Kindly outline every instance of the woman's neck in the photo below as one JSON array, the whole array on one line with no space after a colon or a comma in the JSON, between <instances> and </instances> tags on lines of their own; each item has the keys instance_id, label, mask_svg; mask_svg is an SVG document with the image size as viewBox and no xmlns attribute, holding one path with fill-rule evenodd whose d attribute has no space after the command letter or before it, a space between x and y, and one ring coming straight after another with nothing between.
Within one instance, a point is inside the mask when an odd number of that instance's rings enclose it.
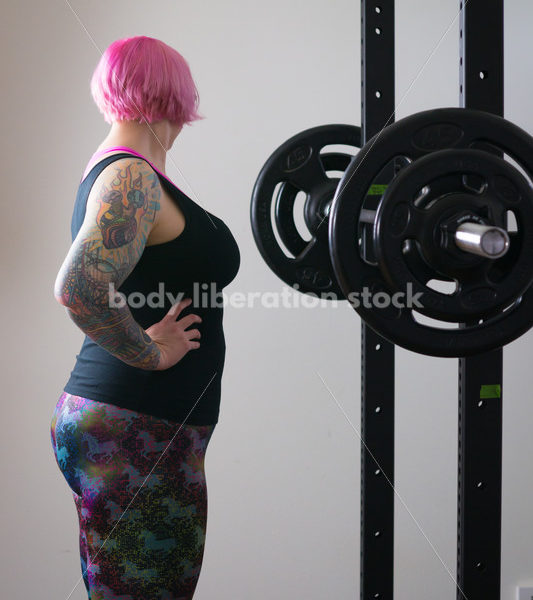
<instances>
[{"instance_id":1,"label":"woman's neck","mask_svg":"<svg viewBox=\"0 0 533 600\"><path fill-rule=\"evenodd\" d=\"M141 123L134 121L114 121L109 132L96 151L116 146L124 146L133 150L147 158L152 164L164 174L166 174L166 152L172 145L177 134L176 129L167 121L160 121L148 125L146 122Z\"/></svg>"}]
</instances>

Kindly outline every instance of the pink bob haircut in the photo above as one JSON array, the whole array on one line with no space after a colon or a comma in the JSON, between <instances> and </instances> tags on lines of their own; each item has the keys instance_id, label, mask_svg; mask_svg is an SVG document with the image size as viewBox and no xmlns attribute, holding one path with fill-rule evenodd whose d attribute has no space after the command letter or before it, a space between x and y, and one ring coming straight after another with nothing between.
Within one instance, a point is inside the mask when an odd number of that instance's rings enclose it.
<instances>
[{"instance_id":1,"label":"pink bob haircut","mask_svg":"<svg viewBox=\"0 0 533 600\"><path fill-rule=\"evenodd\" d=\"M197 111L199 100L199 96L187 62L177 51L158 39L145 36L137 36L114 41L104 52L93 73L90 85L92 97L107 123L124 120L146 121L150 123L166 119L179 125L184 125L203 118Z\"/></svg>"}]
</instances>

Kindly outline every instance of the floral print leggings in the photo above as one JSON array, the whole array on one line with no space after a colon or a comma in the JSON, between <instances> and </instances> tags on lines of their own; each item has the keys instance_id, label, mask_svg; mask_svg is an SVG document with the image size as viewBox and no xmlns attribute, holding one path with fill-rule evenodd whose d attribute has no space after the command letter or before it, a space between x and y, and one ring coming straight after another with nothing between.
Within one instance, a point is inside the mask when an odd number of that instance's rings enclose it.
<instances>
[{"instance_id":1,"label":"floral print leggings","mask_svg":"<svg viewBox=\"0 0 533 600\"><path fill-rule=\"evenodd\" d=\"M200 573L204 550L207 519L207 492L204 469L205 452L215 425L184 425L63 392L56 405L51 422L51 438L56 461L72 492L79 520L79 546L83 579L90 600L192 600Z\"/></svg>"}]
</instances>

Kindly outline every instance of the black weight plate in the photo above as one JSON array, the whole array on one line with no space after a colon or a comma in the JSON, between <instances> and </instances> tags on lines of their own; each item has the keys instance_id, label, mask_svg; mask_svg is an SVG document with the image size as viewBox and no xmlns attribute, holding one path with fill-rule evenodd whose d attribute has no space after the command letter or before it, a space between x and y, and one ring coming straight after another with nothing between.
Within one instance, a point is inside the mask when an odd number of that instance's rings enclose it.
<instances>
[{"instance_id":1,"label":"black weight plate","mask_svg":"<svg viewBox=\"0 0 533 600\"><path fill-rule=\"evenodd\" d=\"M283 182L280 187L275 200L275 224L280 238L282 242L287 249L293 256L297 256L304 250L308 243L300 234L296 225L294 212L296 198L299 192L297 188L288 182ZM337 171L344 172L347 168L353 156L349 155L336 153L322 153L321 158L325 172ZM313 219L308 215L304 215L304 220L309 222L309 225L313 231ZM327 226L323 223L324 231L327 231ZM322 216L316 215L320 220Z\"/></svg>"},{"instance_id":2,"label":"black weight plate","mask_svg":"<svg viewBox=\"0 0 533 600\"><path fill-rule=\"evenodd\" d=\"M527 236L526 232L533 231L533 190L523 175L508 162L492 154L478 150L464 150L454 149L434 152L415 161L398 175L388 187L378 207L374 229L374 238L378 263L387 283L394 289L404 291L408 282L412 285L414 293L422 292L420 313L435 319L453 322L485 319L512 304L531 284L533 273L533 236ZM505 227L507 210L512 210L517 218L518 230L511 240L514 259L497 282L489 276L497 262L462 252L456 249L453 253L441 247L442 230L439 226L449 216L466 212L491 225ZM427 247L426 260L435 266L434 279L443 275L457 278L458 288L454 294L440 293L430 288L409 265L403 250L405 240L416 240L421 247ZM427 208L414 202L420 189L432 189L433 182L445 173L450 185L440 199L435 199ZM473 175L484 186L477 194L467 186ZM504 197L499 192L503 180L513 192Z\"/></svg>"},{"instance_id":3,"label":"black weight plate","mask_svg":"<svg viewBox=\"0 0 533 600\"><path fill-rule=\"evenodd\" d=\"M318 294L325 293L338 299L345 298L335 278L329 254L327 223L330 215L324 212L333 198L339 179L328 176L327 171L336 170L341 166L347 167L353 158L351 154L337 152L320 154L321 149L330 145L347 145L359 150L361 135L359 127L349 125L335 124L320 126L306 130L290 138L271 155L262 168L256 181L252 195L251 208L251 223L255 241L264 260L274 273L286 283L302 292ZM305 192L306 198L303 217L312 236L308 242L298 232L294 217L294 203L299 190ZM285 248L294 256L287 256L276 237L276 232ZM272 219L273 204L276 213Z\"/></svg>"},{"instance_id":4,"label":"black weight plate","mask_svg":"<svg viewBox=\"0 0 533 600\"><path fill-rule=\"evenodd\" d=\"M530 286L512 307L482 323L468 324L462 328L448 329L426 325L416 320L410 308L376 308L372 302L361 302L363 292L385 291L390 294L394 292L378 267L370 265L361 258L358 248L360 211L366 195L376 176L391 159L398 156L407 157L413 162L433 152L450 148L465 149L479 147L487 143L511 156L531 178L533 171L533 138L520 128L500 117L479 111L455 108L448 108L421 112L396 122L372 138L353 160L340 182L331 210L329 224L329 240L333 266L340 286L356 311L376 332L398 345L423 354L447 357L468 356L505 345L529 330L533 324L533 291ZM501 181L501 196L511 196L506 181ZM533 231L525 231L529 244Z\"/></svg>"}]
</instances>

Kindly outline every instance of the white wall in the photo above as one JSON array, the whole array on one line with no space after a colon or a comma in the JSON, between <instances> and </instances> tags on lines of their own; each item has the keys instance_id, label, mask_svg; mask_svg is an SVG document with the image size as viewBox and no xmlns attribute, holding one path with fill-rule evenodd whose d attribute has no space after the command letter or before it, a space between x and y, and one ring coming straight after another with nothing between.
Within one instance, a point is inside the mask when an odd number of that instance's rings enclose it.
<instances>
[{"instance_id":1,"label":"white wall","mask_svg":"<svg viewBox=\"0 0 533 600\"><path fill-rule=\"evenodd\" d=\"M78 181L88 159L109 128L92 104L87 83L99 57L100 50L117 38L141 34L158 37L181 51L189 61L201 94L201 110L209 118L185 130L171 150L166 172L204 207L226 220L241 246L242 270L227 291L282 291L282 282L268 270L256 250L249 225L249 199L257 173L269 154L289 136L314 125L336 122L360 123L359 3L355 0L183 1L71 0L83 27L65 1L20 0L3 5L0 42L2 73L2 184L3 358L2 435L2 543L0 559L2 597L14 600L66 598L80 577L76 517L70 493L54 461L49 436L50 418L83 337L52 296L54 278L70 244L70 219ZM323 378L359 432L359 320L351 309L264 309L226 309L227 354L220 421L211 442L206 461L210 510L204 563L195 598L199 600L294 600L353 599L359 596L359 438L319 378ZM397 350L396 489L408 508L396 502L396 600L419 598L443 600L455 597L453 581L446 569L455 577L457 433L456 361L424 357ZM531 332L505 349L503 540L503 600L513 600L515 583L533 581L533 523L530 500L533 488L529 474L533 449L530 357L533 339ZM428 108L458 104L458 25L456 0L397 0L397 118ZM533 133L533 115L530 109L532 58L530 29L533 7L528 0L506 0L506 117ZM450 30L405 98L405 93L450 25ZM81 583L69 598L80 600L86 597Z\"/></svg>"}]
</instances>

